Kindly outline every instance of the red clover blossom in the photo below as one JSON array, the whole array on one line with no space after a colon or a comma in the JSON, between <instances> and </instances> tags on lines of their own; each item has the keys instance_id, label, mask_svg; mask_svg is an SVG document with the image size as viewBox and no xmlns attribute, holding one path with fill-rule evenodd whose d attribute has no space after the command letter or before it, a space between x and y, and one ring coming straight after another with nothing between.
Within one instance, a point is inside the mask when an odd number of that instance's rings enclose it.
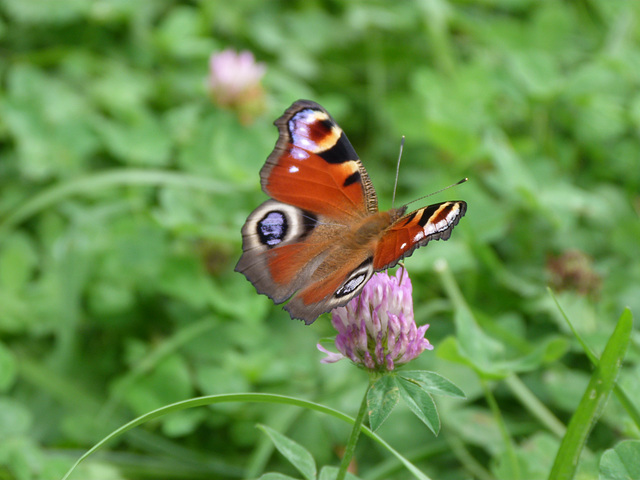
<instances>
[{"instance_id":1,"label":"red clover blossom","mask_svg":"<svg viewBox=\"0 0 640 480\"><path fill-rule=\"evenodd\" d=\"M209 76L207 82L207 86L211 96L216 103L222 107L229 108L237 112L243 122L248 123L265 108L265 99L264 91L260 82L266 71L266 65L260 62L256 62L253 54L248 51L238 52L228 49L211 55L209 63Z\"/></svg>"},{"instance_id":2,"label":"red clover blossom","mask_svg":"<svg viewBox=\"0 0 640 480\"><path fill-rule=\"evenodd\" d=\"M370 370L381 371L389 371L414 359L426 349L431 351L433 347L424 336L429 325L417 327L414 319L411 281L405 268L399 268L395 276L389 276L386 272L376 273L363 289L360 295L349 302L346 306L337 308L332 311L332 323L338 332L335 341L336 347L340 353L329 352L318 343L318 349L327 354L322 363L332 363L346 357L353 362Z\"/></svg>"}]
</instances>

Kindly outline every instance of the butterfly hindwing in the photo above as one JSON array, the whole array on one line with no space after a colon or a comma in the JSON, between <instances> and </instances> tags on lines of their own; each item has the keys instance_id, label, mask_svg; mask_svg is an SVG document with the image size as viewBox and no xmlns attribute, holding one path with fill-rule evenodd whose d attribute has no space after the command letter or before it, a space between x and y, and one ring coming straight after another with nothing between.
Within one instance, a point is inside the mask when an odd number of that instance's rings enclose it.
<instances>
[{"instance_id":1,"label":"butterfly hindwing","mask_svg":"<svg viewBox=\"0 0 640 480\"><path fill-rule=\"evenodd\" d=\"M346 304L354 297L359 294L364 286L374 273L372 256L365 257L369 253L362 249L357 256L352 256L329 276L316 280L294 295L284 308L288 311L293 318L303 319L307 325L312 323L318 316L335 308Z\"/></svg>"},{"instance_id":2,"label":"butterfly hindwing","mask_svg":"<svg viewBox=\"0 0 640 480\"><path fill-rule=\"evenodd\" d=\"M242 229L243 243L243 254L235 269L242 273L254 284L257 292L268 295L277 305L291 298L286 307L292 317L302 319L308 324L313 322L320 314L345 304L358 293L373 273L373 242L369 248L345 249L342 241L346 233L347 227L340 228L329 222L324 217L275 200L267 200L250 215Z\"/></svg>"},{"instance_id":3,"label":"butterfly hindwing","mask_svg":"<svg viewBox=\"0 0 640 480\"><path fill-rule=\"evenodd\" d=\"M318 255L318 241L304 242L313 235L318 223L318 217L297 207L273 200L267 200L249 216L242 229L243 245L243 253L236 267L236 271L243 273L254 285L259 293L266 294L276 303L281 303L290 297L300 287L310 260Z\"/></svg>"}]
</instances>

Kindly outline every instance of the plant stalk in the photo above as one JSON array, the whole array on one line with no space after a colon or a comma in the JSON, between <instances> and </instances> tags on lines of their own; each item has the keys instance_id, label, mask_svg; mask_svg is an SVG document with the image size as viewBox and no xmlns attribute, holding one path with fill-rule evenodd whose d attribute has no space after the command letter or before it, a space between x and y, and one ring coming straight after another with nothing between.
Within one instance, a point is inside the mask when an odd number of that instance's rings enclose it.
<instances>
[{"instance_id":1,"label":"plant stalk","mask_svg":"<svg viewBox=\"0 0 640 480\"><path fill-rule=\"evenodd\" d=\"M348 467L351 462L364 420L367 409L367 394L371 386L372 382L370 382L368 387L365 392L363 399L352 429L350 436L348 440L339 470L337 475L336 480L344 480Z\"/></svg>"}]
</instances>

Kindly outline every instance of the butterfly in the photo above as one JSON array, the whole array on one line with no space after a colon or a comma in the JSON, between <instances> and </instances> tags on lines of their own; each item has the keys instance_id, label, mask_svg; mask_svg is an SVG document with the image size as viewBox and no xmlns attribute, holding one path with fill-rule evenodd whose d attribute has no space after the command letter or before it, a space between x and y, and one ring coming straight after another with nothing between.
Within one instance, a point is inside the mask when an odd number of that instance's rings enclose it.
<instances>
[{"instance_id":1,"label":"butterfly","mask_svg":"<svg viewBox=\"0 0 640 480\"><path fill-rule=\"evenodd\" d=\"M292 317L310 324L321 314L343 305L358 294L374 273L391 267L431 240L447 240L467 208L465 201L449 201L428 206L406 214L407 206L379 212L376 192L368 175L346 135L323 107L313 101L297 100L274 122L280 134L275 147L260 172L262 190L271 198L255 209L248 217L242 229L243 253L234 269L245 275L259 293L267 295L278 305L290 299L284 307Z\"/></svg>"}]
</instances>

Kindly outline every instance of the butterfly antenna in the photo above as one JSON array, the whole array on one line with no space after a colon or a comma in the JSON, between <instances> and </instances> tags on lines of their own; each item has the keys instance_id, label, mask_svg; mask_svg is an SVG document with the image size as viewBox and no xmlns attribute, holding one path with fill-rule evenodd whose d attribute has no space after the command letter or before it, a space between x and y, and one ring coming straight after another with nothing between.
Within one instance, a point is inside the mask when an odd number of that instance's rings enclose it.
<instances>
[{"instance_id":1,"label":"butterfly antenna","mask_svg":"<svg viewBox=\"0 0 640 480\"><path fill-rule=\"evenodd\" d=\"M405 141L405 136L403 135L401 139L401 141L399 155L397 163L396 174L393 192L392 201L392 208L394 208L395 203L395 199L398 181L399 175L399 171L402 154Z\"/></svg>"},{"instance_id":2,"label":"butterfly antenna","mask_svg":"<svg viewBox=\"0 0 640 480\"><path fill-rule=\"evenodd\" d=\"M455 186L459 185L468 181L468 178L463 178L463 179L455 183L429 194L416 199L409 202L406 205L413 203L428 197L435 195Z\"/></svg>"}]
</instances>

